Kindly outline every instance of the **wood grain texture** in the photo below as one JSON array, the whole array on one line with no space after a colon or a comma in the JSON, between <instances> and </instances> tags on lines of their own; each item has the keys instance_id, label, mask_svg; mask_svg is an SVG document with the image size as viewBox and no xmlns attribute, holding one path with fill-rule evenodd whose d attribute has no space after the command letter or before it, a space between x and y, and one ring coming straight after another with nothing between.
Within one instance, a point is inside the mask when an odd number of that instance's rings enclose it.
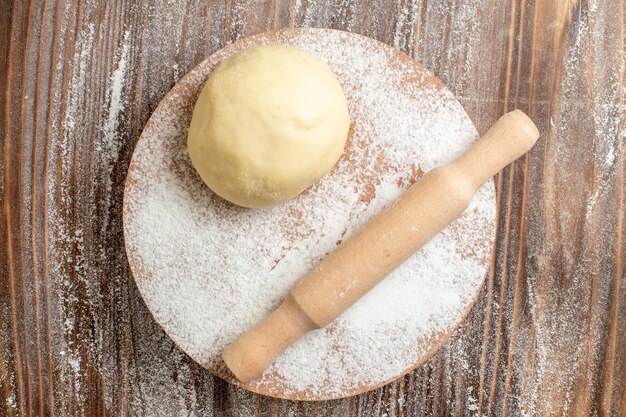
<instances>
[{"instance_id":1,"label":"wood grain texture","mask_svg":"<svg viewBox=\"0 0 626 417\"><path fill-rule=\"evenodd\" d=\"M624 3L618 0L556 1L548 0L369 0L222 1L190 0L101 1L91 0L6 0L0 3L0 156L2 213L0 217L0 416L344 416L491 415L626 415L626 300L624 194ZM459 98L481 133L504 112L517 107L529 112L543 135L533 152L498 175L499 233L492 273L466 323L433 359L401 380L373 392L345 400L309 403L279 401L241 391L214 377L179 351L150 317L129 274L123 246L121 211L123 183L133 147L153 108L177 80L210 53L246 35L287 26L333 27L368 35L406 51L435 72Z\"/></svg>"}]
</instances>

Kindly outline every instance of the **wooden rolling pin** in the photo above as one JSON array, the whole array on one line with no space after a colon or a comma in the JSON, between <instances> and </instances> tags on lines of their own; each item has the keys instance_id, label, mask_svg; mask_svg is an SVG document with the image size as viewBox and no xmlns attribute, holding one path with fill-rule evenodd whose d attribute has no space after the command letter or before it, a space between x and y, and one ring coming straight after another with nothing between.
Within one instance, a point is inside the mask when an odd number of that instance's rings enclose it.
<instances>
[{"instance_id":1,"label":"wooden rolling pin","mask_svg":"<svg viewBox=\"0 0 626 417\"><path fill-rule=\"evenodd\" d=\"M346 241L295 284L282 304L266 318L249 331L240 336L223 351L223 360L238 380L246 382L260 375L283 350L307 332L325 326L347 309L463 212L479 187L503 168L530 150L540 135L533 122L522 111L516 110L504 115L467 151L453 162L430 171L414 184L396 201L384 210Z\"/></svg>"}]
</instances>

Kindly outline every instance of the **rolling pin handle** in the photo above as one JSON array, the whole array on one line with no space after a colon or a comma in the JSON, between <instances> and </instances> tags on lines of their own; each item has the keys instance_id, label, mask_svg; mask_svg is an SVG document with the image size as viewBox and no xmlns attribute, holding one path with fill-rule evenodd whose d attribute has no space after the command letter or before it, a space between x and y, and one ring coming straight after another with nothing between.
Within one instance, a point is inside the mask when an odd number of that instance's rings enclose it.
<instances>
[{"instance_id":1,"label":"rolling pin handle","mask_svg":"<svg viewBox=\"0 0 626 417\"><path fill-rule=\"evenodd\" d=\"M506 166L528 152L534 145L539 137L539 131L530 118L520 110L515 110L501 116L484 135L466 152L450 165L458 174L458 178L465 177L471 181L475 190L500 171Z\"/></svg>"},{"instance_id":2,"label":"rolling pin handle","mask_svg":"<svg viewBox=\"0 0 626 417\"><path fill-rule=\"evenodd\" d=\"M292 296L288 296L278 308L249 331L243 334L224 350L222 357L226 365L237 379L241 381L248 381L258 376L273 362L277 355L306 333L319 327L312 321L300 307Z\"/></svg>"}]
</instances>

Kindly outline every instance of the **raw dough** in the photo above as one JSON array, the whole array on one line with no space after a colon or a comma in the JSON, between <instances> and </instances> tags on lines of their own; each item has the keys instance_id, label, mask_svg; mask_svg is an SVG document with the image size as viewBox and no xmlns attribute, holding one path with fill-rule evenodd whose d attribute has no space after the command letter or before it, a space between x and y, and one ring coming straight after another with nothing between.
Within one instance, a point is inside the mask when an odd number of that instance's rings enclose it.
<instances>
[{"instance_id":1,"label":"raw dough","mask_svg":"<svg viewBox=\"0 0 626 417\"><path fill-rule=\"evenodd\" d=\"M265 207L293 198L329 171L341 155L347 138L350 122L346 100L341 86L327 65L306 51L291 46L274 44L257 46L243 50L227 59L215 69L208 79L196 103L188 136L188 150L193 165L204 181L215 193L236 204L247 207Z\"/></svg>"}]
</instances>

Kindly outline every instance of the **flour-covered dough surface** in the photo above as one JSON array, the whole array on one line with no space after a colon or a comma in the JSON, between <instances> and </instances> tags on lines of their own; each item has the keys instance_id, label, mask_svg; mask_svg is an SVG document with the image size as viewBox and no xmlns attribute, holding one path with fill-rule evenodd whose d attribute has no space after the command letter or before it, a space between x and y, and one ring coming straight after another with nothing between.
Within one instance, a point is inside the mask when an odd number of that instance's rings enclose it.
<instances>
[{"instance_id":1,"label":"flour-covered dough surface","mask_svg":"<svg viewBox=\"0 0 626 417\"><path fill-rule=\"evenodd\" d=\"M459 103L431 73L391 47L361 36L338 31L305 29L285 31L243 39L214 55L185 77L158 106L137 145L127 181L124 220L127 254L138 287L150 311L172 339L196 361L231 382L262 394L294 399L327 399L360 393L394 379L430 357L461 322L474 301L490 265L496 222L495 193L492 181L481 187L466 212L326 328L311 332L284 351L260 379L243 385L226 372L219 357L224 347L275 309L298 278L391 202L426 171L451 160L477 140L477 132ZM192 168L186 148L187 131L195 100L213 67L237 51L253 45L282 42L308 50L329 65L345 91L353 126L345 151L332 171L296 198L270 208L250 210L228 204L209 190Z\"/></svg>"},{"instance_id":2,"label":"flour-covered dough surface","mask_svg":"<svg viewBox=\"0 0 626 417\"><path fill-rule=\"evenodd\" d=\"M295 197L330 170L342 153L347 137L350 122L347 104L341 86L327 65L310 53L290 45L275 44L256 46L240 51L222 63L212 72L199 97L195 107L188 137L189 155L194 166L206 184L220 196L236 204L247 207L265 207Z\"/></svg>"}]
</instances>

